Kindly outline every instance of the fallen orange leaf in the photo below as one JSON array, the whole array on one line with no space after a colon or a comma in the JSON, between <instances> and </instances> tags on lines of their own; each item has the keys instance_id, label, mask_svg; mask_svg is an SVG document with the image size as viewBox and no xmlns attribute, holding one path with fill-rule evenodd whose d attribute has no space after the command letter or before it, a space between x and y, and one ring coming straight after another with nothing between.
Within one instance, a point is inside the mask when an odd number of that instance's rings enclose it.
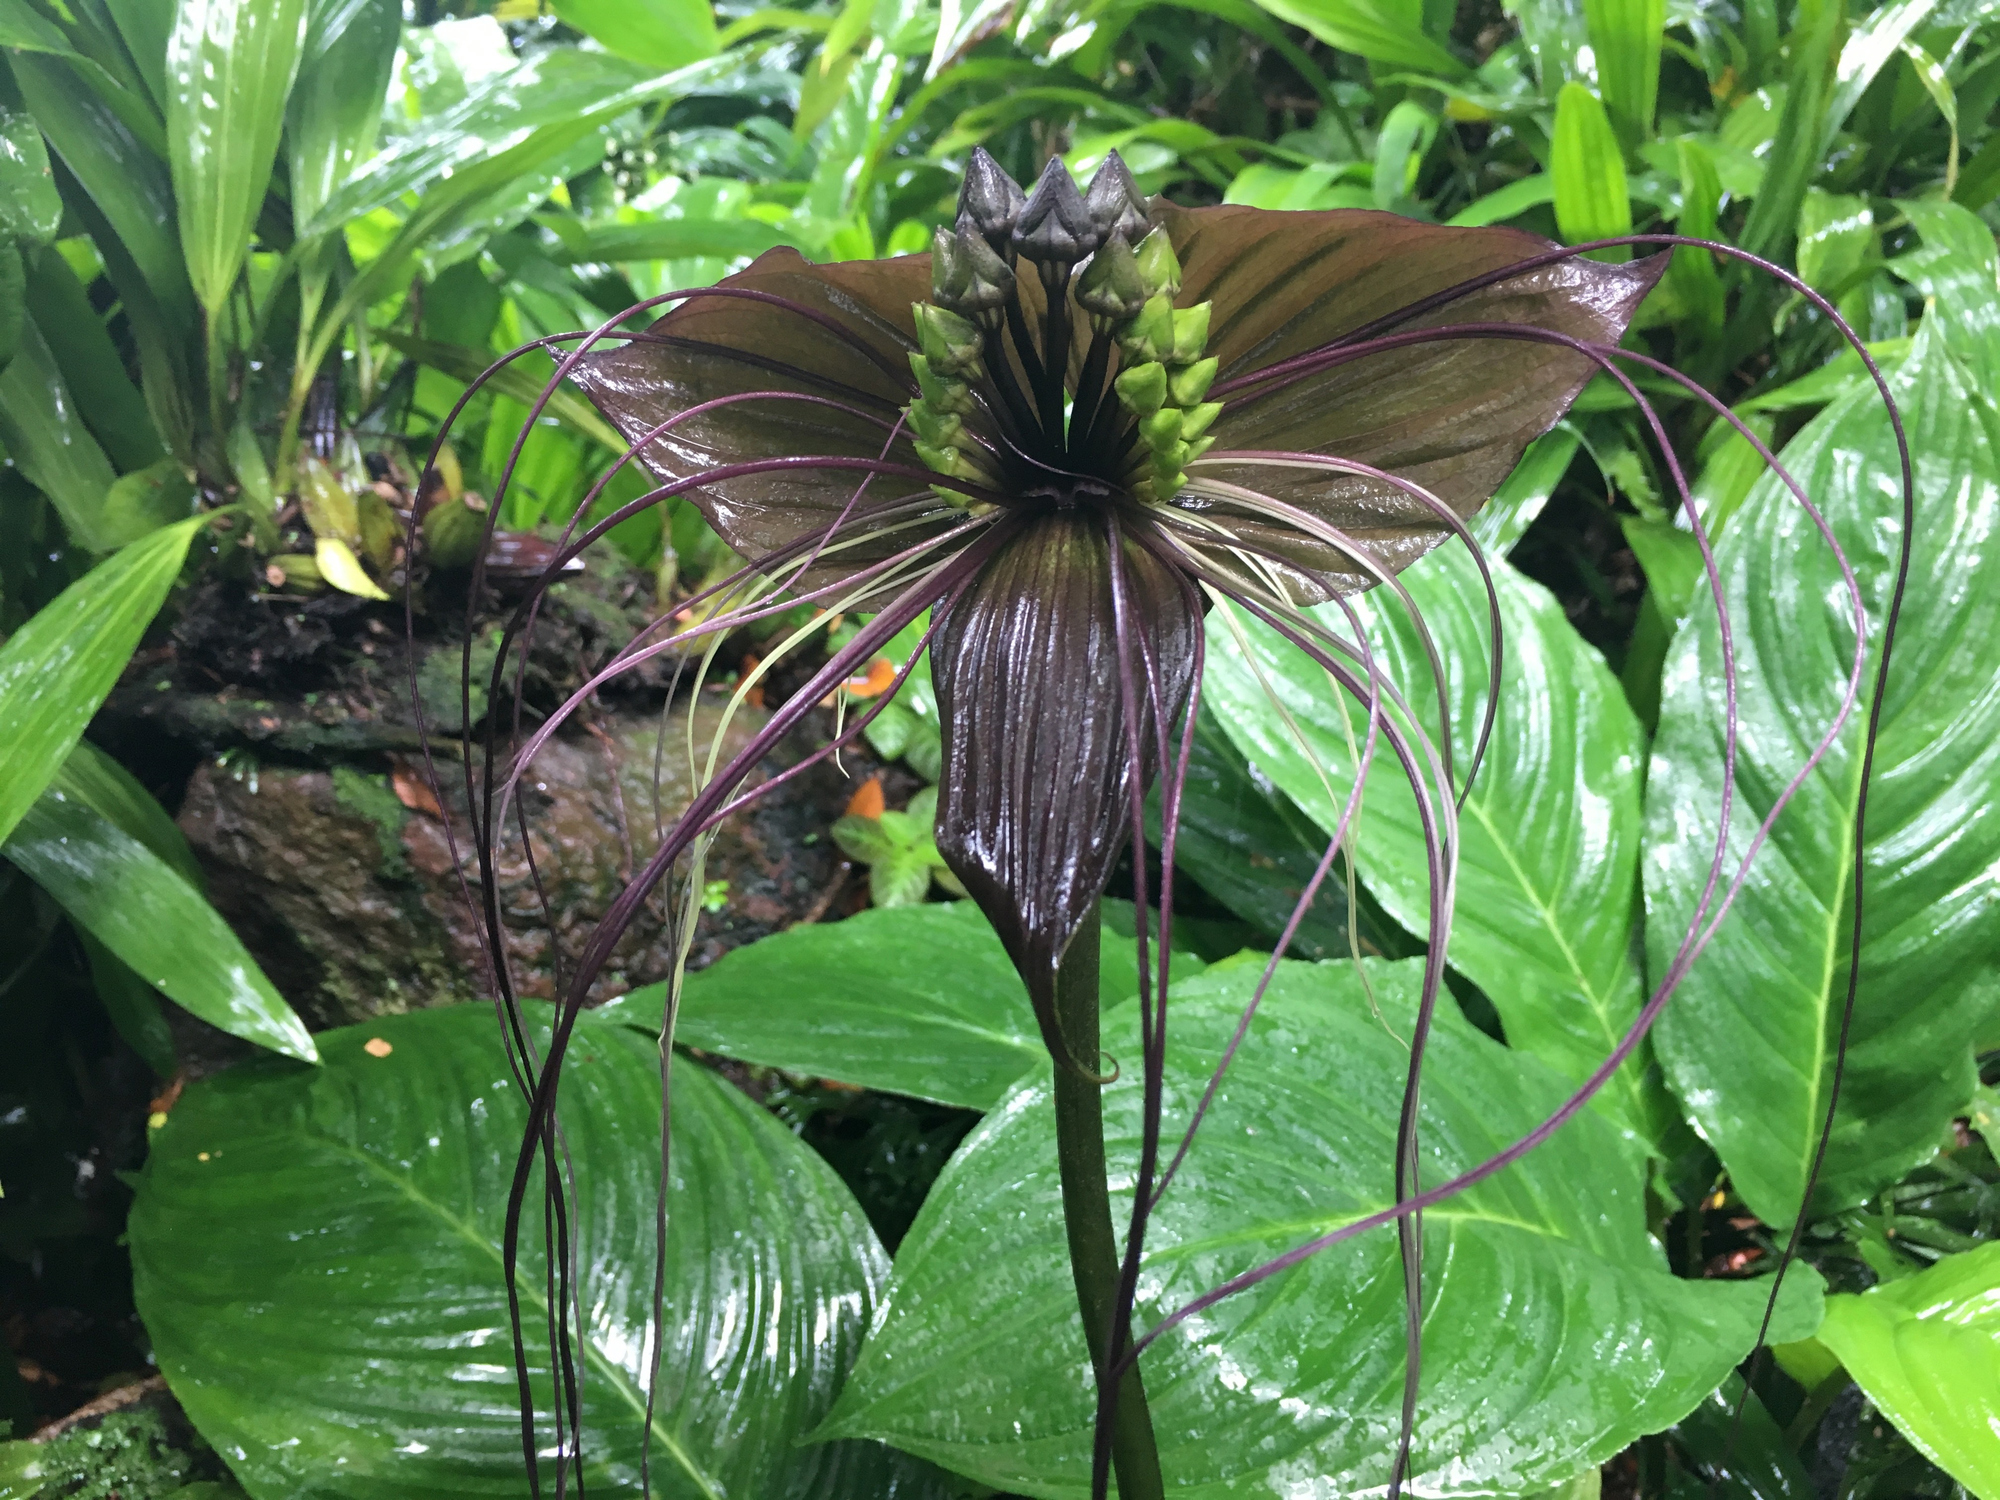
<instances>
[{"instance_id":1,"label":"fallen orange leaf","mask_svg":"<svg viewBox=\"0 0 2000 1500\"><path fill-rule=\"evenodd\" d=\"M872 776L856 790L845 809L846 815L875 819L879 819L885 810L885 798L880 777Z\"/></svg>"}]
</instances>

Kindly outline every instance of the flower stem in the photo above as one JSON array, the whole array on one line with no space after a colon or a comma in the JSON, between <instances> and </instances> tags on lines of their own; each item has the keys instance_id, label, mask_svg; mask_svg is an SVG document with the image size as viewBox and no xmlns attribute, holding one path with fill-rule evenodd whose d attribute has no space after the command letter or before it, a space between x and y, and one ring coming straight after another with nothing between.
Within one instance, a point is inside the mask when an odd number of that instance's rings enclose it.
<instances>
[{"instance_id":1,"label":"flower stem","mask_svg":"<svg viewBox=\"0 0 2000 1500\"><path fill-rule=\"evenodd\" d=\"M1103 1127L1102 1086L1068 1067L1056 1067L1054 1089L1058 1158L1071 1266L1093 1369L1102 1383L1118 1287L1119 1261L1110 1212ZM1094 1067L1099 1053L1099 966L1100 932L1097 908L1094 904L1064 955L1056 977L1055 1002L1057 1021L1073 1058L1084 1067ZM1135 1363L1119 1383L1113 1437L1113 1462L1120 1500L1162 1500L1164 1487L1152 1423L1139 1370Z\"/></svg>"}]
</instances>

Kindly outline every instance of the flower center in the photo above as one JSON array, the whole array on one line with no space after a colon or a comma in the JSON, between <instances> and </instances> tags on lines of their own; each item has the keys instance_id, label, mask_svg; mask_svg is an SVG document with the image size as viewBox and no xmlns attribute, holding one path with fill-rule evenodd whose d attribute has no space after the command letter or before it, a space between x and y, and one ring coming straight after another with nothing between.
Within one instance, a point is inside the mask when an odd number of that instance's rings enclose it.
<instances>
[{"instance_id":1,"label":"flower center","mask_svg":"<svg viewBox=\"0 0 2000 1500\"><path fill-rule=\"evenodd\" d=\"M962 188L955 231L937 230L932 257L932 300L914 306L921 353L910 356L921 394L905 409L918 452L929 467L950 479L1002 494L1007 505L1044 509L1165 502L1186 482L1185 466L1213 442L1204 434L1222 408L1206 399L1218 362L1205 354L1211 304L1175 310L1181 270L1164 228L1150 227L1144 198L1115 152L1081 192L1059 158L1051 160L1031 195L1024 193L987 153L976 148ZM947 484L937 492L963 507L975 502Z\"/></svg>"}]
</instances>

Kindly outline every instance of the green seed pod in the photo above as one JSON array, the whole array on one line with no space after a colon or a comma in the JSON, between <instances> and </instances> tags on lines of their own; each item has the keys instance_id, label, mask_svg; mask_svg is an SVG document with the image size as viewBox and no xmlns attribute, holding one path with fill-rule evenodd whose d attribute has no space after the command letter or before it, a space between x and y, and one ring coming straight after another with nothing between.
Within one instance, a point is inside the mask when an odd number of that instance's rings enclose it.
<instances>
[{"instance_id":1,"label":"green seed pod","mask_svg":"<svg viewBox=\"0 0 2000 1500\"><path fill-rule=\"evenodd\" d=\"M946 309L930 304L918 303L913 308L920 347L931 368L945 376L969 376L981 371L982 336L976 326L964 318Z\"/></svg>"},{"instance_id":2,"label":"green seed pod","mask_svg":"<svg viewBox=\"0 0 2000 1500\"><path fill-rule=\"evenodd\" d=\"M1121 404L1128 410L1143 417L1158 411L1164 404L1167 392L1167 372L1164 364L1154 361L1133 366L1121 372L1114 382L1114 389Z\"/></svg>"},{"instance_id":3,"label":"green seed pod","mask_svg":"<svg viewBox=\"0 0 2000 1500\"><path fill-rule=\"evenodd\" d=\"M1209 332L1212 302L1205 302L1189 308L1176 310L1173 317L1173 347L1171 362L1177 364L1190 364L1201 359L1205 353Z\"/></svg>"},{"instance_id":4,"label":"green seed pod","mask_svg":"<svg viewBox=\"0 0 2000 1500\"><path fill-rule=\"evenodd\" d=\"M1192 442L1201 438L1222 410L1222 404L1218 402L1209 402L1185 409L1182 414L1181 435L1183 439Z\"/></svg>"},{"instance_id":5,"label":"green seed pod","mask_svg":"<svg viewBox=\"0 0 2000 1500\"><path fill-rule=\"evenodd\" d=\"M919 385L923 401L936 410L963 416L972 415L978 405L971 386L963 380L939 375L933 372L929 362L921 354L911 354L908 359Z\"/></svg>"},{"instance_id":6,"label":"green seed pod","mask_svg":"<svg viewBox=\"0 0 2000 1500\"><path fill-rule=\"evenodd\" d=\"M1202 402L1214 380L1218 369L1218 360L1213 356L1182 368L1170 370L1168 378L1169 398L1178 407L1194 407Z\"/></svg>"},{"instance_id":7,"label":"green seed pod","mask_svg":"<svg viewBox=\"0 0 2000 1500\"><path fill-rule=\"evenodd\" d=\"M1152 229L1135 247L1135 253L1141 273L1151 288L1172 295L1179 292L1182 281L1182 272L1165 227Z\"/></svg>"}]
</instances>

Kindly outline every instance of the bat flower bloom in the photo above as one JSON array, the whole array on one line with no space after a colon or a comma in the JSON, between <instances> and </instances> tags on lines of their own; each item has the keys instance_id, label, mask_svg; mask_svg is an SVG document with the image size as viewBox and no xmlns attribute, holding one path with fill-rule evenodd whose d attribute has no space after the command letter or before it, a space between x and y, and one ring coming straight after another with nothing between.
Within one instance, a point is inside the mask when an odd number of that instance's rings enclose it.
<instances>
[{"instance_id":1,"label":"bat flower bloom","mask_svg":"<svg viewBox=\"0 0 2000 1500\"><path fill-rule=\"evenodd\" d=\"M1164 965L1149 988L1141 920L1142 1042L1149 1124L1123 1257L1111 1232L1103 1150L1095 972L1097 904L1158 777L1171 842L1210 603L1228 598L1304 646L1359 699L1381 690L1368 656L1300 610L1380 583L1456 534L1610 356L1665 260L1604 264L1508 228L1454 229L1380 213L1189 209L1144 196L1114 154L1082 189L1056 159L1026 193L983 151L973 153L953 224L926 255L818 266L778 249L714 287L672 294L673 308L644 332L598 335L563 364L660 485L591 530L667 496L690 498L746 564L678 635L631 646L610 670L805 600L869 618L708 782L578 955L562 1015L534 1090L536 1123L515 1176L513 1224L538 1151L555 1170L547 1125L568 1024L641 901L747 793L741 785L781 735L923 613L944 746L935 825L939 854L991 921L1023 979L1056 1069L1058 1147L1073 1269L1100 1391L1097 1493L1114 1463L1121 1495L1142 1500L1162 1487L1128 1332L1144 1216L1155 1189L1165 1030ZM1386 719L1381 731L1415 776L1414 757ZM1138 911L1148 911L1145 860L1133 860ZM512 760L524 766L558 714Z\"/></svg>"},{"instance_id":2,"label":"bat flower bloom","mask_svg":"<svg viewBox=\"0 0 2000 1500\"><path fill-rule=\"evenodd\" d=\"M1086 1066L1054 1024L1055 971L1100 894L1132 828L1132 812L1196 686L1206 601L1224 593L1265 614L1370 586L1455 534L1598 368L1580 346L1615 346L1663 260L1619 265L1569 257L1506 273L1555 247L1511 228L1446 228L1376 212L1187 208L1144 197L1115 153L1081 191L1058 159L1026 194L984 151L974 151L952 231L938 230L931 254L818 266L783 248L677 307L624 347L587 353L570 372L665 487L689 494L732 548L798 592L878 610L874 640L936 607L930 646L944 748L936 830L940 854L993 923L1024 980L1057 1061Z\"/></svg>"}]
</instances>

